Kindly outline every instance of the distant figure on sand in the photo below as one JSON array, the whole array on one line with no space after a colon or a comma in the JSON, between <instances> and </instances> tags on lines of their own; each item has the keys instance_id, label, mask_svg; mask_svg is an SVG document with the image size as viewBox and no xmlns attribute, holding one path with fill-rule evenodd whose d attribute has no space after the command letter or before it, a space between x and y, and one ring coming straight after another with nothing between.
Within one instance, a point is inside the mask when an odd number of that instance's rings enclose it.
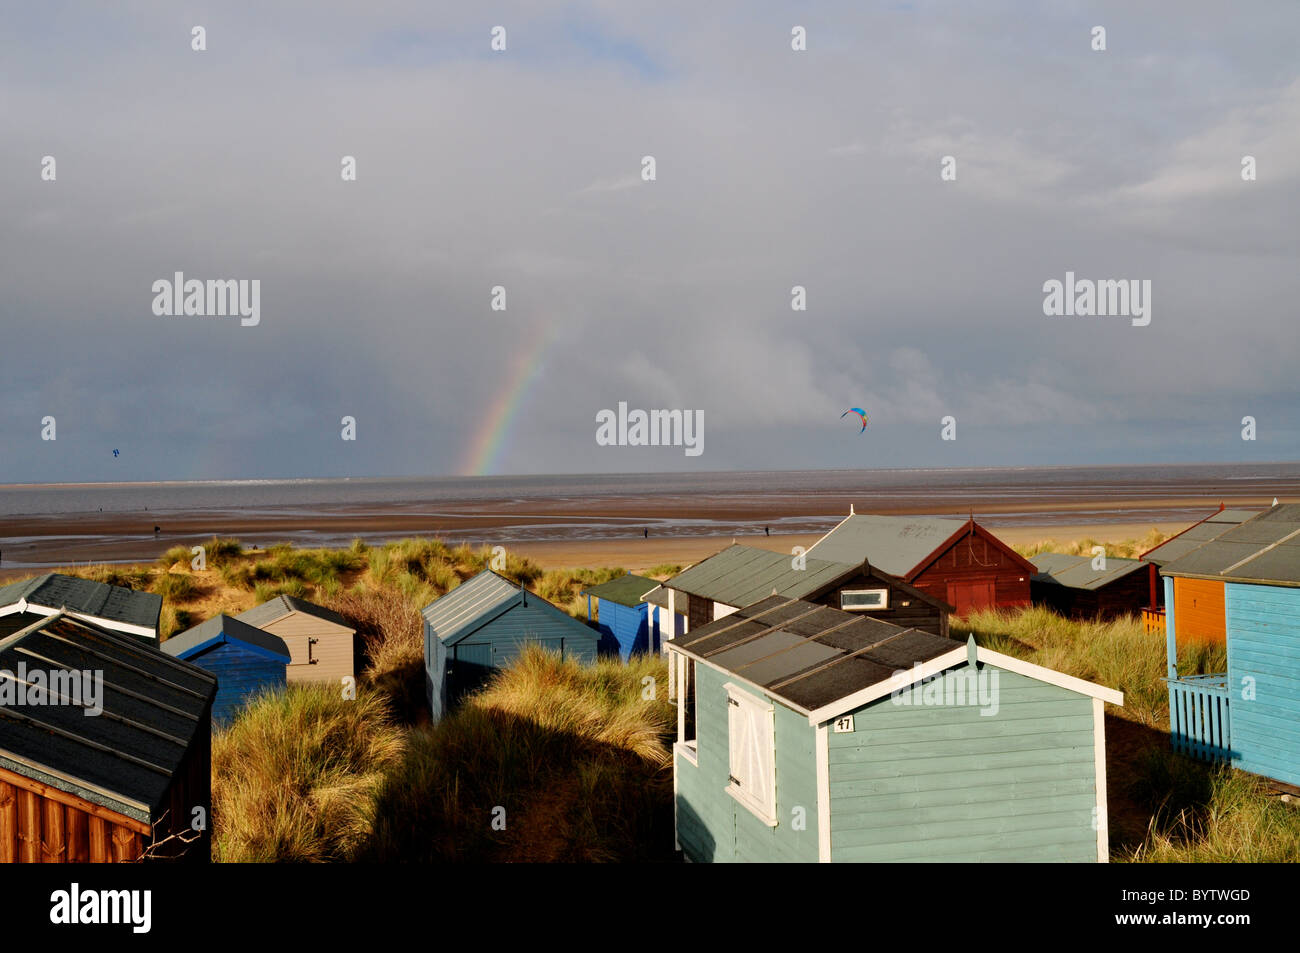
<instances>
[{"instance_id":1,"label":"distant figure on sand","mask_svg":"<svg viewBox=\"0 0 1300 953\"><path fill-rule=\"evenodd\" d=\"M765 527L765 536L770 536L770 528L766 526Z\"/></svg>"},{"instance_id":2,"label":"distant figure on sand","mask_svg":"<svg viewBox=\"0 0 1300 953\"><path fill-rule=\"evenodd\" d=\"M160 532L160 528L157 524L154 527L154 536L158 536Z\"/></svg>"},{"instance_id":3,"label":"distant figure on sand","mask_svg":"<svg viewBox=\"0 0 1300 953\"><path fill-rule=\"evenodd\" d=\"M643 538L649 539L648 538L648 528L644 528L643 531Z\"/></svg>"}]
</instances>

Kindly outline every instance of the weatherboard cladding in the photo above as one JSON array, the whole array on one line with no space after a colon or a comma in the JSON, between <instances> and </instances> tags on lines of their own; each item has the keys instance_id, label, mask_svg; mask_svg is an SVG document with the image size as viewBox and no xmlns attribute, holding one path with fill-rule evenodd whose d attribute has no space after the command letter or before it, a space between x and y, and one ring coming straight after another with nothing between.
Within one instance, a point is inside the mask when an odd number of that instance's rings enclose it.
<instances>
[{"instance_id":1,"label":"weatherboard cladding","mask_svg":"<svg viewBox=\"0 0 1300 953\"><path fill-rule=\"evenodd\" d=\"M24 600L31 604L54 610L65 608L70 611L107 620L157 629L162 605L162 597L154 593L139 592L128 588L56 573L49 573L0 587L0 606L12 605Z\"/></svg>"},{"instance_id":2,"label":"weatherboard cladding","mask_svg":"<svg viewBox=\"0 0 1300 953\"><path fill-rule=\"evenodd\" d=\"M1030 559L1039 572L1031 578L1033 582L1053 583L1070 588L1094 590L1110 584L1146 567L1142 560L1106 557L1104 570L1093 569L1093 556L1076 556L1054 553L1040 553Z\"/></svg>"},{"instance_id":3,"label":"weatherboard cladding","mask_svg":"<svg viewBox=\"0 0 1300 953\"><path fill-rule=\"evenodd\" d=\"M265 690L282 687L286 684L286 666L291 662L291 653L284 641L277 636L224 615L219 615L194 628L164 641L161 647L163 652L189 661L218 676L218 691L213 703L212 716L214 723L225 723L233 719L253 695Z\"/></svg>"},{"instance_id":4,"label":"weatherboard cladding","mask_svg":"<svg viewBox=\"0 0 1300 953\"><path fill-rule=\"evenodd\" d=\"M173 780L191 747L206 744L209 710L217 688L216 678L198 667L169 656L126 635L112 632L66 615L57 614L21 633L15 633L0 643L0 668L13 672L21 661L29 668L102 671L103 683L102 714L90 717L76 704L0 706L0 765L144 823L157 822L160 809L166 805Z\"/></svg>"},{"instance_id":5,"label":"weatherboard cladding","mask_svg":"<svg viewBox=\"0 0 1300 953\"><path fill-rule=\"evenodd\" d=\"M856 567L805 557L804 569L796 569L789 555L737 544L733 545L691 567L665 583L668 588L732 606L749 605L773 593L793 598L801 598L831 585L837 580L857 571Z\"/></svg>"},{"instance_id":6,"label":"weatherboard cladding","mask_svg":"<svg viewBox=\"0 0 1300 953\"><path fill-rule=\"evenodd\" d=\"M1300 787L1300 588L1228 582L1225 587L1228 640L1227 682L1231 686L1253 685L1254 691L1250 701L1233 696L1230 709L1233 764L1243 770Z\"/></svg>"},{"instance_id":7,"label":"weatherboard cladding","mask_svg":"<svg viewBox=\"0 0 1300 953\"><path fill-rule=\"evenodd\" d=\"M952 651L958 644L948 638L798 600L772 596L727 616L688 632L673 642L674 648L732 673L805 714L892 678L895 673Z\"/></svg>"},{"instance_id":8,"label":"weatherboard cladding","mask_svg":"<svg viewBox=\"0 0 1300 953\"><path fill-rule=\"evenodd\" d=\"M1092 698L1006 670L998 670L997 717L986 717L980 705L898 705L888 696L854 710L855 731L827 733L832 862L1096 861L1098 848L1094 819L1098 802ZM937 697L947 694L946 681L966 677L965 669L943 672L933 685Z\"/></svg>"}]
</instances>

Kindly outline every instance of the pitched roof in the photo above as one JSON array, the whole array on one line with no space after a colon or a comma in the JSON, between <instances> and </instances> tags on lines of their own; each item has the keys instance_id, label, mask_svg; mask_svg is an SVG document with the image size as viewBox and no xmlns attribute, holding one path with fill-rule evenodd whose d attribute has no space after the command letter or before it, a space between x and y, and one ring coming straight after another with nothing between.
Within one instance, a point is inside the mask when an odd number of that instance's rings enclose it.
<instances>
[{"instance_id":1,"label":"pitched roof","mask_svg":"<svg viewBox=\"0 0 1300 953\"><path fill-rule=\"evenodd\" d=\"M1177 559L1163 565L1160 572L1173 576L1187 576L1300 587L1300 503L1275 506L1220 534Z\"/></svg>"},{"instance_id":2,"label":"pitched roof","mask_svg":"<svg viewBox=\"0 0 1300 953\"><path fill-rule=\"evenodd\" d=\"M1154 563L1159 566L1180 558L1207 542L1214 539L1258 514L1254 511L1238 509L1225 509L1214 513L1180 533L1142 554L1141 559Z\"/></svg>"},{"instance_id":3,"label":"pitched roof","mask_svg":"<svg viewBox=\"0 0 1300 953\"><path fill-rule=\"evenodd\" d=\"M926 632L780 595L769 597L690 631L667 644L676 650L735 675L805 714L892 678L895 673L961 648L958 642Z\"/></svg>"},{"instance_id":4,"label":"pitched roof","mask_svg":"<svg viewBox=\"0 0 1300 953\"><path fill-rule=\"evenodd\" d=\"M1104 571L1092 568L1093 557L1044 552L1034 556L1030 560L1038 571L1032 578L1033 582L1057 584L1069 588L1089 590L1096 590L1119 580L1134 572L1145 568L1146 563L1141 560L1106 556Z\"/></svg>"},{"instance_id":5,"label":"pitched roof","mask_svg":"<svg viewBox=\"0 0 1300 953\"><path fill-rule=\"evenodd\" d=\"M209 647L222 643L241 642L258 652L288 664L291 660L291 653L283 640L274 634L224 614L219 614L190 629L166 639L161 645L161 650L173 656L187 659Z\"/></svg>"},{"instance_id":6,"label":"pitched roof","mask_svg":"<svg viewBox=\"0 0 1300 953\"><path fill-rule=\"evenodd\" d=\"M543 598L519 587L487 568L425 607L421 612L430 632L447 644L453 644L462 640L511 608L525 604L548 613L594 640L600 638L596 631L561 610Z\"/></svg>"},{"instance_id":7,"label":"pitched roof","mask_svg":"<svg viewBox=\"0 0 1300 953\"><path fill-rule=\"evenodd\" d=\"M280 595L235 617L235 618L252 626L261 627L271 624L294 612L301 612L349 629L356 628L339 614L316 604L287 595Z\"/></svg>"},{"instance_id":8,"label":"pitched roof","mask_svg":"<svg viewBox=\"0 0 1300 953\"><path fill-rule=\"evenodd\" d=\"M594 596L603 601L614 602L625 606L634 607L645 602L644 595L658 584L656 580L633 574L625 574L610 581L583 590L583 594Z\"/></svg>"},{"instance_id":9,"label":"pitched roof","mask_svg":"<svg viewBox=\"0 0 1300 953\"><path fill-rule=\"evenodd\" d=\"M789 555L758 548L734 544L720 552L705 559L665 582L663 586L733 606L749 605L775 592L788 598L801 598L826 589L839 580L861 571L860 565L853 566L805 557L804 569L795 569Z\"/></svg>"},{"instance_id":10,"label":"pitched roof","mask_svg":"<svg viewBox=\"0 0 1300 953\"><path fill-rule=\"evenodd\" d=\"M61 704L0 704L0 766L146 823L156 822L166 808L171 781L198 732L210 730L205 718L218 686L213 675L189 663L174 658L127 635L111 631L60 612L0 640L0 669L17 674L22 663L31 682L34 671L43 671L47 685L53 672L65 671L102 673L101 714L87 715L93 699L83 698L81 705L66 697ZM5 690L18 689L11 679Z\"/></svg>"},{"instance_id":11,"label":"pitched roof","mask_svg":"<svg viewBox=\"0 0 1300 953\"><path fill-rule=\"evenodd\" d=\"M872 565L892 575L905 577L943 544L967 525L967 520L851 514L809 549L808 554L822 560L852 564L869 560Z\"/></svg>"},{"instance_id":12,"label":"pitched roof","mask_svg":"<svg viewBox=\"0 0 1300 953\"><path fill-rule=\"evenodd\" d=\"M668 608L668 587L664 584L659 584L643 594L642 601L663 608Z\"/></svg>"},{"instance_id":13,"label":"pitched roof","mask_svg":"<svg viewBox=\"0 0 1300 953\"><path fill-rule=\"evenodd\" d=\"M22 602L53 610L64 608L72 612L120 623L157 629L163 601L160 595L58 573L47 573L39 576L11 583L0 588L0 607L13 605Z\"/></svg>"}]
</instances>

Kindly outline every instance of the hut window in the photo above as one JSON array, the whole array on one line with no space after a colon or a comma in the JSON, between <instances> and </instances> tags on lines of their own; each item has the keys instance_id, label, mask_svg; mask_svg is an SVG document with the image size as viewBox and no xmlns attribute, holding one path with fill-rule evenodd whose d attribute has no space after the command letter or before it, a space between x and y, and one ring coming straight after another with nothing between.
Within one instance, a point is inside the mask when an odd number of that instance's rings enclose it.
<instances>
[{"instance_id":1,"label":"hut window","mask_svg":"<svg viewBox=\"0 0 1300 953\"><path fill-rule=\"evenodd\" d=\"M888 608L888 590L884 588L877 589L847 590L841 592L841 609L848 611L870 611Z\"/></svg>"},{"instance_id":2,"label":"hut window","mask_svg":"<svg viewBox=\"0 0 1300 953\"><path fill-rule=\"evenodd\" d=\"M734 685L727 684L728 713L729 765L728 793L768 825L776 826L775 794L774 709L770 703L759 699Z\"/></svg>"}]
</instances>

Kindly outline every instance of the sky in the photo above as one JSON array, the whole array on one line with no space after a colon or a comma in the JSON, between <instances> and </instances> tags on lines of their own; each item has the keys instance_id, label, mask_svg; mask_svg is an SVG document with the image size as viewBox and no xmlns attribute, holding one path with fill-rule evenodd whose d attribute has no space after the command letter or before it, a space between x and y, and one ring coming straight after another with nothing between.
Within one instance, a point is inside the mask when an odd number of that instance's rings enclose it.
<instances>
[{"instance_id":1,"label":"sky","mask_svg":"<svg viewBox=\"0 0 1300 953\"><path fill-rule=\"evenodd\" d=\"M1300 160L1300 5L1200 3L796 3L581 3L41 3L15 8L0 39L0 310L0 483L883 467L1062 465L1297 459ZM154 314L154 281L185 277L260 281L260 323L243 327L238 317ZM1044 282L1077 278L1151 281L1150 324L1136 327L1127 316L1045 316ZM629 409L699 411L703 450L598 444L596 416L625 402ZM806 310L791 309L793 287L806 289ZM942 157L955 158L956 180L941 178ZM343 156L355 157L356 180L342 179ZM505 288L506 310L492 310L493 288ZM505 27L505 51L491 49L495 26ZM1255 157L1256 179L1242 180L1245 155ZM792 50L793 28L804 27L806 50Z\"/></svg>"}]
</instances>

